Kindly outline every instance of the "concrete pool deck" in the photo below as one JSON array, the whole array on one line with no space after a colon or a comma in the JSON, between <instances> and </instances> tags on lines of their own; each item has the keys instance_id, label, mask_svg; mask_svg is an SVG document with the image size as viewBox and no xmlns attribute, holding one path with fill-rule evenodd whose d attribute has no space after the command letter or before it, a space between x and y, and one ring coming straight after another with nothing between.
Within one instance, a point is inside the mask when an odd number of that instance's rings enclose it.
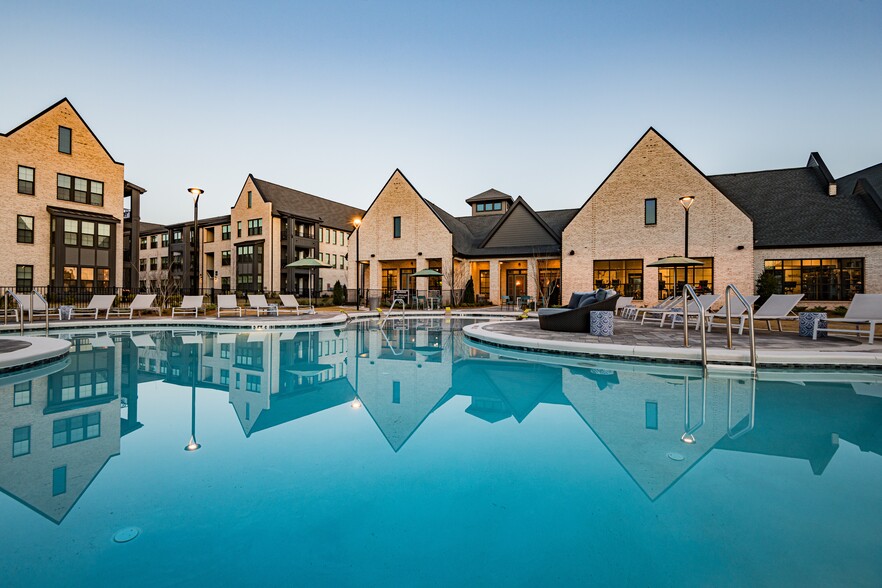
<instances>
[{"instance_id":1,"label":"concrete pool deck","mask_svg":"<svg viewBox=\"0 0 882 588\"><path fill-rule=\"evenodd\" d=\"M540 330L538 320L485 322L466 326L463 330L469 339L492 346L525 351L536 351L582 357L701 363L700 332L690 329L689 348L683 347L683 329L641 325L637 322L616 317L613 337L599 337L584 333L563 333ZM841 367L882 369L882 344L870 345L854 338L832 336L815 341L792 332L771 332L757 329L756 334L757 366ZM721 328L707 334L708 364L739 365L749 364L749 341L747 335L733 334L733 349L726 348L726 331Z\"/></svg>"},{"instance_id":2,"label":"concrete pool deck","mask_svg":"<svg viewBox=\"0 0 882 588\"><path fill-rule=\"evenodd\" d=\"M66 357L72 344L68 341L44 337L2 337L0 341L0 374L24 369Z\"/></svg>"}]
</instances>

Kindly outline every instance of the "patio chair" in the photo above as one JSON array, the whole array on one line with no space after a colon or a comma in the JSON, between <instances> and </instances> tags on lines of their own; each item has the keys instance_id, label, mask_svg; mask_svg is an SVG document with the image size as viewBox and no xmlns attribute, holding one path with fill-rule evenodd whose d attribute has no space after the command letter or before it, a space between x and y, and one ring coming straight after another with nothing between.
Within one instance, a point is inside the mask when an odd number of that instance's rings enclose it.
<instances>
[{"instance_id":1,"label":"patio chair","mask_svg":"<svg viewBox=\"0 0 882 588\"><path fill-rule=\"evenodd\" d=\"M54 317L60 319L60 310L57 308L50 308L44 297L35 291L33 293L34 307L32 313L30 307L31 293L20 294L9 291L9 295L16 301L17 308L12 310L17 321L23 321L25 311L31 316L35 318L44 317L48 313L50 319Z\"/></svg>"},{"instance_id":2,"label":"patio chair","mask_svg":"<svg viewBox=\"0 0 882 588\"><path fill-rule=\"evenodd\" d=\"M754 314L754 320L766 320L767 328L771 332L771 321L776 321L778 326L778 330L782 331L781 324L781 320L798 320L798 315L792 314L794 308L799 302L803 298L803 294L784 295L778 294L773 294ZM742 334L748 317L742 314L740 321L739 334Z\"/></svg>"},{"instance_id":3,"label":"patio chair","mask_svg":"<svg viewBox=\"0 0 882 588\"><path fill-rule=\"evenodd\" d=\"M184 296L180 306L172 308L172 317L174 317L178 314L188 314L193 313L194 317L198 317L199 310L204 304L204 296L200 295L192 295L190 296Z\"/></svg>"},{"instance_id":4,"label":"patio chair","mask_svg":"<svg viewBox=\"0 0 882 588\"><path fill-rule=\"evenodd\" d=\"M617 301L616 307L614 313L621 316L625 308L631 305L634 297L622 297L620 296ZM622 311L622 313L619 312Z\"/></svg>"},{"instance_id":5,"label":"patio chair","mask_svg":"<svg viewBox=\"0 0 882 588\"><path fill-rule=\"evenodd\" d=\"M299 303L294 295L288 294L280 294L281 305L279 310L284 310L289 312L293 312L297 315L299 315L303 306ZM315 310L313 305L309 305L305 307L308 314L314 314Z\"/></svg>"},{"instance_id":6,"label":"patio chair","mask_svg":"<svg viewBox=\"0 0 882 588\"><path fill-rule=\"evenodd\" d=\"M583 306L581 300L575 308L544 308L539 310L539 321L540 329L544 330L562 332L578 332L585 333L590 330L590 312L602 310L614 311L619 297L614 291L606 290L606 298L600 301L587 303ZM582 297L583 301L589 296L597 296L592 292Z\"/></svg>"},{"instance_id":7,"label":"patio chair","mask_svg":"<svg viewBox=\"0 0 882 588\"><path fill-rule=\"evenodd\" d=\"M630 312L628 318L635 321L642 315L641 323L642 325L647 315L650 315L665 311L681 303L681 296L670 296L653 306L649 307L637 308Z\"/></svg>"},{"instance_id":8,"label":"patio chair","mask_svg":"<svg viewBox=\"0 0 882 588\"><path fill-rule=\"evenodd\" d=\"M706 318L708 325L708 332L711 332L717 318L723 322L719 324L725 325L726 317L726 303L720 309L714 313L709 313ZM732 306L731 317L739 320L748 310L741 301L741 300L734 296L731 297ZM751 309L759 298L758 295L743 296Z\"/></svg>"},{"instance_id":9,"label":"patio chair","mask_svg":"<svg viewBox=\"0 0 882 588\"><path fill-rule=\"evenodd\" d=\"M157 306L153 306L156 296L155 294L138 294L131 302L128 308L122 308L118 307L112 308L108 311L108 315L121 316L128 315L128 319L132 319L135 311L139 311L139 317L142 311L157 311L161 317L161 309Z\"/></svg>"},{"instance_id":10,"label":"patio chair","mask_svg":"<svg viewBox=\"0 0 882 588\"><path fill-rule=\"evenodd\" d=\"M93 295L87 307L85 308L73 308L70 315L71 319L80 316L85 316L97 319L100 311L105 312L105 319L109 318L111 309L116 298L115 294L111 295Z\"/></svg>"},{"instance_id":11,"label":"patio chair","mask_svg":"<svg viewBox=\"0 0 882 588\"><path fill-rule=\"evenodd\" d=\"M242 309L238 304L237 299L235 294L217 295L217 317L220 318L222 313L233 313L240 317L242 316Z\"/></svg>"},{"instance_id":12,"label":"patio chair","mask_svg":"<svg viewBox=\"0 0 882 588\"><path fill-rule=\"evenodd\" d=\"M710 307L722 297L718 294L704 294L698 296L698 301L692 300L688 301L685 321L692 317L696 317L696 330L700 328L699 311L699 302L704 310L706 316L709 311ZM671 317L671 327L673 329L678 319L684 320L682 306L678 307L674 306L660 314L660 322L659 326L662 327L667 317Z\"/></svg>"},{"instance_id":13,"label":"patio chair","mask_svg":"<svg viewBox=\"0 0 882 588\"><path fill-rule=\"evenodd\" d=\"M848 310L843 318L827 318L828 327L824 328L820 327L820 320L816 318L813 329L813 339L817 339L818 331L852 334L859 338L863 335L868 335L868 344L873 344L874 340L876 325L882 323L882 294L856 294L852 300ZM830 328L829 323L844 323L854 325L854 329L842 329ZM860 329L861 325L868 325L868 330L864 331Z\"/></svg>"},{"instance_id":14,"label":"patio chair","mask_svg":"<svg viewBox=\"0 0 882 588\"><path fill-rule=\"evenodd\" d=\"M271 308L264 294L248 294L249 307L248 310L254 310L259 318L262 310L268 316Z\"/></svg>"}]
</instances>

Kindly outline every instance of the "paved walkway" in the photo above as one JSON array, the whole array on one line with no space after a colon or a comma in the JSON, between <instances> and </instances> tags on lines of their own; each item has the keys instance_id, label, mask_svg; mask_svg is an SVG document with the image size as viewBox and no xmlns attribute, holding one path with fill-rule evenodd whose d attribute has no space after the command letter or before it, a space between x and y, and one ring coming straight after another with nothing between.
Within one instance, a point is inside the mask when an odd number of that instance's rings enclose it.
<instances>
[{"instance_id":1,"label":"paved walkway","mask_svg":"<svg viewBox=\"0 0 882 588\"><path fill-rule=\"evenodd\" d=\"M614 335L610 337L601 337L583 333L564 333L540 330L538 320L515 321L494 323L484 326L487 331L513 336L531 338L545 341L560 341L620 345L683 348L683 334L682 323L678 328L660 327L616 317L614 325ZM853 338L827 337L815 341L808 337L800 337L794 332L769 331L756 329L756 344L758 349L795 350L807 350L818 351L834 349L838 351L865 351L882 347L878 345L869 346ZM708 347L726 347L726 331L722 328L714 328L712 332L707 334ZM749 349L749 339L746 333L739 336L736 328L733 332L733 344L735 349ZM689 332L690 347L700 347L700 332L692 328Z\"/></svg>"}]
</instances>

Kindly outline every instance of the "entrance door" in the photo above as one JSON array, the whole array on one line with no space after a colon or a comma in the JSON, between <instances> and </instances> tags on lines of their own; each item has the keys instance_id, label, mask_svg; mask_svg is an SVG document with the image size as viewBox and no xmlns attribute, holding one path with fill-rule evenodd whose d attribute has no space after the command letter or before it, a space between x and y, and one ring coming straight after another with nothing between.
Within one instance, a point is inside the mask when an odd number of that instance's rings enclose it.
<instances>
[{"instance_id":1,"label":"entrance door","mask_svg":"<svg viewBox=\"0 0 882 588\"><path fill-rule=\"evenodd\" d=\"M525 269L511 269L506 271L506 295L515 300L517 297L526 295L527 289L527 273Z\"/></svg>"}]
</instances>

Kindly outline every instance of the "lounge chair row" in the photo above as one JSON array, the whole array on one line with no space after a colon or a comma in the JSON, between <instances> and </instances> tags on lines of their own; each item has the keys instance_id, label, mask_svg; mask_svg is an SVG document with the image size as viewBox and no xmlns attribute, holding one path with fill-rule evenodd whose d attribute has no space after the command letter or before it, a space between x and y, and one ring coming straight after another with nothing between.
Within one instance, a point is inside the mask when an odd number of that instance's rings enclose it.
<instances>
[{"instance_id":1,"label":"lounge chair row","mask_svg":"<svg viewBox=\"0 0 882 588\"><path fill-rule=\"evenodd\" d=\"M104 314L106 319L115 316L133 318L135 312L141 313L155 311L161 316L161 308L154 305L156 294L137 294L127 308L113 307L117 295L93 295L86 308L71 308L70 318L85 317L97 319L100 313ZM239 306L235 295L218 295L217 316L219 317L224 313L242 315L244 311L255 311L258 316L272 312L285 312L299 315L301 311L311 314L315 312L314 307L300 305L294 295L280 295L281 305L270 305L267 301L265 295L248 295L249 307L243 308ZM23 320L25 314L31 318L61 318L60 308L52 308L41 294L35 292L34 295L9 293L16 302L18 308L10 309L17 321ZM204 296L184 296L180 306L172 307L172 317L191 314L196 318L205 305Z\"/></svg>"}]
</instances>

